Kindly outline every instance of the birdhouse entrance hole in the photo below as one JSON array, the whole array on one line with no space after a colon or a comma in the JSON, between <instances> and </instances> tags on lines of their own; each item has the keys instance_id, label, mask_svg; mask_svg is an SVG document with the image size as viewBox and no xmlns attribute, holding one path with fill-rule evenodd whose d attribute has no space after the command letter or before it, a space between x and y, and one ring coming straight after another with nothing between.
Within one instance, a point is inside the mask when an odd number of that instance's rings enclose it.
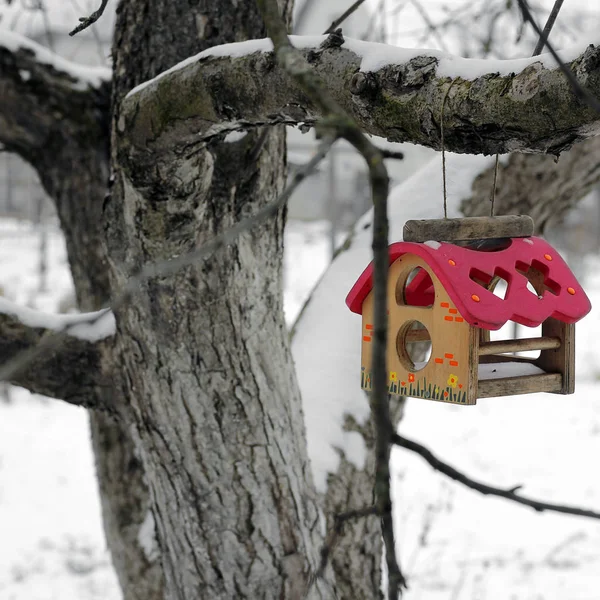
<instances>
[{"instance_id":1,"label":"birdhouse entrance hole","mask_svg":"<svg viewBox=\"0 0 600 600\"><path fill-rule=\"evenodd\" d=\"M396 287L396 303L400 306L418 306L428 308L433 306L435 295L433 284L430 274L424 268L419 267L406 271L400 274L397 280Z\"/></svg>"},{"instance_id":2,"label":"birdhouse entrance hole","mask_svg":"<svg viewBox=\"0 0 600 600\"><path fill-rule=\"evenodd\" d=\"M431 335L425 325L417 320L409 320L399 329L396 340L396 348L400 361L405 368L410 371L418 371L423 369L428 363L431 357L432 349Z\"/></svg>"}]
</instances>

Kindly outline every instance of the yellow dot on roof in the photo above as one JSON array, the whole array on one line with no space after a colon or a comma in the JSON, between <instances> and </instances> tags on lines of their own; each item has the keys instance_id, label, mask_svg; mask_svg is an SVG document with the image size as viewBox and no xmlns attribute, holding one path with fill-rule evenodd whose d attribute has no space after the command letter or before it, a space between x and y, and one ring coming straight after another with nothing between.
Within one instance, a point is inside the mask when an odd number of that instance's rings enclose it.
<instances>
[{"instance_id":1,"label":"yellow dot on roof","mask_svg":"<svg viewBox=\"0 0 600 600\"><path fill-rule=\"evenodd\" d=\"M473 301L478 302L480 301L480 299L478 295L474 294L471 297Z\"/></svg>"},{"instance_id":2,"label":"yellow dot on roof","mask_svg":"<svg viewBox=\"0 0 600 600\"><path fill-rule=\"evenodd\" d=\"M568 293L572 295L576 294L575 293L575 289L571 287L568 287L567 290Z\"/></svg>"},{"instance_id":3,"label":"yellow dot on roof","mask_svg":"<svg viewBox=\"0 0 600 600\"><path fill-rule=\"evenodd\" d=\"M553 259L551 255L549 254L544 254L544 258L548 261L552 261Z\"/></svg>"}]
</instances>

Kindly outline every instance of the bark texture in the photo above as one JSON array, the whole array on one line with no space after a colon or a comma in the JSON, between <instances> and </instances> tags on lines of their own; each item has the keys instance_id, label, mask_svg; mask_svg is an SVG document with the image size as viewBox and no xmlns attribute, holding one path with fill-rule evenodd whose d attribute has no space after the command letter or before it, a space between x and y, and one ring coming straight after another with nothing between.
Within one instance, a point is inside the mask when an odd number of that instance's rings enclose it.
<instances>
[{"instance_id":1,"label":"bark texture","mask_svg":"<svg viewBox=\"0 0 600 600\"><path fill-rule=\"evenodd\" d=\"M9 383L23 387L34 393L60 399L75 405L102 410L108 412L115 412L111 377L103 370L102 355L105 346L112 344L108 341L94 343L66 335L58 346L50 349L15 373ZM17 317L7 314L0 314L0 364L5 364L11 359L37 346L45 336L55 332L24 325Z\"/></svg>"},{"instance_id":2,"label":"bark texture","mask_svg":"<svg viewBox=\"0 0 600 600\"><path fill-rule=\"evenodd\" d=\"M356 599L374 600L384 597L381 591L382 573L382 553L383 549L380 520L374 516L347 522L339 539L332 552L331 561L336 578L336 587L339 598L351 600ZM375 470L375 429L373 418L361 425L349 417L345 425L345 430L357 432L363 437L367 451L364 467L359 469L342 455L338 471L328 477L328 486L324 501L324 508L329 529L334 527L334 516L351 510L369 506L374 503L373 486L373 474ZM395 396L390 396L390 416L395 428L403 417L405 399Z\"/></svg>"},{"instance_id":3,"label":"bark texture","mask_svg":"<svg viewBox=\"0 0 600 600\"><path fill-rule=\"evenodd\" d=\"M503 76L492 72L469 81L438 74L439 57L424 55L370 72L360 72L362 58L349 47L340 47L339 36L333 36L319 47L303 50L304 55L325 83L330 94L356 121L365 132L399 142L407 141L439 149L441 144L440 114L444 102L444 135L446 149L462 153L504 153L516 150L557 154L600 131L599 114L580 101L558 68L548 69L534 59L521 72ZM201 147L214 138L221 139L225 132L281 123L313 123L322 113L277 65L273 52L255 52L244 57L205 56L159 78L125 100L122 115L133 145L143 152L150 146L154 152L169 152L174 145L180 148ZM600 47L589 46L583 54L569 65L580 81L596 96L600 96Z\"/></svg>"},{"instance_id":4,"label":"bark texture","mask_svg":"<svg viewBox=\"0 0 600 600\"><path fill-rule=\"evenodd\" d=\"M586 196L600 180L600 137L596 137L575 146L563 154L557 159L549 156L535 155L513 154L499 165L495 203L495 214L527 214L533 217L537 232L543 233L546 229L560 223L567 212L575 206L578 200ZM463 213L475 216L488 215L490 210L489 198L493 183L493 169L489 169L473 181L472 196L463 202L462 207Z\"/></svg>"},{"instance_id":5,"label":"bark texture","mask_svg":"<svg viewBox=\"0 0 600 600\"><path fill-rule=\"evenodd\" d=\"M362 434L371 453L362 472L343 459L338 473L330 475L326 498L316 498L307 461L302 412L281 305L282 212L270 222L248 233L209 259L171 276L146 281L135 301L119 310L116 350L67 346L64 352L97 367L70 396L81 404L117 406L117 418L92 413L91 421L106 533L126 600L160 600L164 598L303 598L308 571L315 568L327 516L372 503L373 425L346 424ZM284 134L280 127L264 131L261 126L314 121L319 114L276 66L271 53L203 60L160 80L120 104L127 91L187 57L214 45L265 35L253 0L130 0L120 4L114 51L113 114L110 109L111 86L82 87L66 72L35 60L35 54L0 44L0 142L32 163L59 211L81 310L101 308L143 264L183 254L274 199L283 186L285 175ZM486 75L473 82L456 80L446 100L444 125L447 149L488 153L515 148L558 153L597 131L599 118L578 102L558 73L536 64L513 76ZM439 148L439 112L450 81L437 73L438 58L424 56L371 73L359 73L360 56L333 43L305 53L337 99L368 132ZM530 212L542 226L579 196L598 178L594 140L577 146L551 170L544 157L515 156L501 174L497 212ZM378 598L382 548L377 518L349 524L332 557L334 575L311 591L313 597ZM9 317L1 316L0 330L8 333L0 348L3 357L36 340L42 332L20 330ZM59 383L46 372L61 368L66 355L59 354L36 366L21 383L37 377L37 391L58 396ZM600 91L598 49L591 47L572 65L580 79L595 93ZM464 213L475 214L489 205L475 199L492 184L479 181ZM159 551L140 544L140 530L155 521ZM245 129L251 133L233 144L222 143L226 131ZM111 159L114 187L105 198ZM525 194L524 180L536 179L537 185ZM393 406L394 420L400 419L402 403ZM288 17L292 2L280 1ZM110 386L98 384L110 372Z\"/></svg>"},{"instance_id":6,"label":"bark texture","mask_svg":"<svg viewBox=\"0 0 600 600\"><path fill-rule=\"evenodd\" d=\"M151 494L166 583L165 598L303 598L308 572L315 568L323 526L307 460L302 412L282 310L281 271L284 213L255 229L202 264L192 266L173 276L153 279L142 285L135 302L118 310L118 351L129 388L136 391L129 412ZM284 131L255 132L235 144L215 144L205 149L191 148L150 164L131 154L129 134L115 113L113 135L114 190L105 208L112 289L117 290L142 264L182 254L275 198L285 183ZM259 36L263 33L253 2L191 3L139 0L120 4L113 54L115 59L114 106L131 87L205 47L246 35ZM325 597L320 585L314 589L314 597Z\"/></svg>"},{"instance_id":7,"label":"bark texture","mask_svg":"<svg viewBox=\"0 0 600 600\"><path fill-rule=\"evenodd\" d=\"M19 154L35 168L46 191L55 204L65 238L79 309L86 312L100 309L108 303L110 295L102 210L109 178L110 102L111 85L105 82L96 87L76 78L61 61L37 60L35 46L18 40L18 50L14 51L15 41L12 33L7 43L0 35L0 141L6 148ZM159 600L163 598L162 572L156 556L150 561L137 539L137 535L147 516L149 498L141 463L130 459L134 454L133 443L121 411L127 405L131 392L121 379L121 370L115 369L111 343L96 345L93 354L84 357L80 354L81 346L74 347L73 342L43 363L38 363L15 382L35 391L65 399L58 386L63 384L71 399L82 405L98 407L108 405L122 416L118 420L91 411L90 419L106 536L116 571L126 600ZM82 388L76 393L77 382L73 376L69 384L58 379L55 367L66 363L62 350L78 352L77 360L63 375L88 361L92 370L79 380ZM41 331L28 331L19 342L23 347L32 343ZM4 349L7 357L20 347L7 334ZM105 377L110 377L110 387L106 386ZM100 378L94 382L89 380L96 375Z\"/></svg>"}]
</instances>

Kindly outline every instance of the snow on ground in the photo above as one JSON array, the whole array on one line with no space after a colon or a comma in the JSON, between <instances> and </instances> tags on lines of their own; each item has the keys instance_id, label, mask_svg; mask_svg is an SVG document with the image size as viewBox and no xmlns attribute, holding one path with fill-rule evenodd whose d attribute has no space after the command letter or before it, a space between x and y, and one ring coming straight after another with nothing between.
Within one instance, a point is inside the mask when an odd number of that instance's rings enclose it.
<instances>
[{"instance_id":1,"label":"snow on ground","mask_svg":"<svg viewBox=\"0 0 600 600\"><path fill-rule=\"evenodd\" d=\"M0 395L0 599L9 600L119 600L120 593L102 531L99 500L89 437L88 417L85 410L32 394L20 388L11 387L7 390L8 401ZM72 283L67 266L63 238L54 231L49 232L47 291L41 290L38 273L40 236L30 225L3 219L0 223L0 288L5 298L20 305L43 311L56 311L59 304L69 305L72 292Z\"/></svg>"},{"instance_id":2,"label":"snow on ground","mask_svg":"<svg viewBox=\"0 0 600 600\"><path fill-rule=\"evenodd\" d=\"M405 600L598 600L600 584L600 524L580 518L543 514L467 490L432 471L420 458L398 449L392 457L399 554L412 585ZM103 539L86 412L12 388L10 404L0 400L0 598L6 600L119 600L120 594ZM600 373L595 335L600 331L600 275L589 279L586 288L596 307L578 329L578 388L575 396L536 395L480 400L476 407L463 407L410 399L401 432L430 446L436 454L484 482L509 486L524 484L523 492L552 501L570 503L600 510L600 483L593 459L600 454ZM36 236L29 226L0 221L0 283L7 298L41 310L52 310L69 295L71 286L60 236L50 235L49 293L38 293ZM286 235L286 282L285 299L288 322L292 323L308 291L327 263L328 243L326 225L293 223ZM329 297L331 311L348 311L343 302L347 289ZM349 347L347 356L356 358L359 350ZM356 375L356 365L349 365L349 373Z\"/></svg>"}]
</instances>

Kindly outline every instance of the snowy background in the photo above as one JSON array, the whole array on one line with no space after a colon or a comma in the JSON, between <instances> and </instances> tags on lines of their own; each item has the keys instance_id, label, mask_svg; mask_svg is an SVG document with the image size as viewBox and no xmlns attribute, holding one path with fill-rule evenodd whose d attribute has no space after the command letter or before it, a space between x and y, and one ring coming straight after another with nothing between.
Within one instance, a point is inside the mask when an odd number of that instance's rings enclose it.
<instances>
[{"instance_id":1,"label":"snowy background","mask_svg":"<svg viewBox=\"0 0 600 600\"><path fill-rule=\"evenodd\" d=\"M457 600L597 600L600 596L600 523L573 517L537 513L499 499L483 497L439 476L417 457L397 449L392 458L399 555L412 584L406 599ZM8 401L0 399L0 597L4 600L118 600L120 595L103 538L86 411L11 387ZM523 484L525 493L551 501L570 503L600 510L600 480L596 461L600 453L600 372L596 336L600 330L600 309L595 309L578 328L578 363L577 390L575 396L535 395L484 400L472 409L410 399L401 432L430 446L441 457L485 482L508 486ZM39 234L29 226L5 220L0 221L0 282L7 298L44 310L55 310L70 294L71 285L61 235L52 231L49 246L49 293L39 292L37 274ZM286 306L290 323L328 259L327 226L317 223L290 225L286 235ZM591 276L585 285L593 303L600 308L600 277ZM330 301L344 311L344 289ZM597 271L598 260L590 257L590 272Z\"/></svg>"},{"instance_id":2,"label":"snowy background","mask_svg":"<svg viewBox=\"0 0 600 600\"><path fill-rule=\"evenodd\" d=\"M600 523L579 518L538 513L503 500L480 496L434 473L420 458L396 449L392 458L398 552L410 585L406 600L599 600L600 596ZM86 411L0 384L0 600L120 600L120 595L103 536ZM596 342L600 329L600 262L595 251L584 259L578 256L578 274L587 273L584 284L595 308L577 328L577 388L575 396L536 395L482 400L476 407L461 407L410 399L401 428L402 433L429 446L437 455L484 482L509 487L522 483L523 493L549 501L562 502L600 510L600 480L595 458L600 455L600 349ZM486 51L487 24L505 0L454 3L456 11L432 13L436 18L454 19L442 36L429 35L419 18L417 3L374 0L366 4L382 10L358 14L344 31L358 37L364 27L370 39L397 42L414 47L432 47L471 56L513 57L529 55L534 43L527 33L514 45L514 20L498 18L495 43ZM362 403L358 382L359 337L351 333L360 319L346 310L344 296L369 259L367 217L359 222L350 250L341 255L306 310L304 327L323 336L328 348L343 348L356 362L333 350L324 358L304 347L301 328L294 342L298 370L305 398L313 397L312 388L324 389L323 380L301 374L315 371L310 359L320 362L326 379L332 371L324 362L349 370L353 402ZM41 290L38 276L40 227L0 217L0 292L8 299L46 312L62 311L72 303L72 289L62 237L52 226L48 226L48 285ZM98 65L107 64L112 12L89 34L93 44L63 34L96 5L96 0L46 0L50 28L42 15L19 12L19 1L4 9L2 25L26 35L72 59ZM326 221L293 221L285 233L285 302L287 321L291 326L313 286L328 265L331 251L331 227ZM422 200L440 197L439 186L426 171L391 196L392 238L397 239L404 219L438 216L418 213L433 208ZM564 8L552 38L560 46L573 44L598 23L587 0L571 0ZM349 5L349 0L317 1L299 33L318 34ZM454 166L450 159L448 181L454 201L464 197L474 173L475 158ZM352 196L357 161L348 159L342 148L338 150L336 167L343 175L339 198ZM307 137L293 132L290 162L299 164L305 161ZM407 160L396 164L398 180L406 176L400 170L416 171L424 156L407 151ZM328 405L315 401L339 427L342 404ZM311 405L306 404L308 418L323 418L323 412L310 415ZM328 462L324 460L315 473L322 477ZM424 167L439 176L439 163ZM326 186L326 170L315 188ZM298 208L298 219L310 218ZM297 13L306 2L297 0Z\"/></svg>"}]
</instances>

